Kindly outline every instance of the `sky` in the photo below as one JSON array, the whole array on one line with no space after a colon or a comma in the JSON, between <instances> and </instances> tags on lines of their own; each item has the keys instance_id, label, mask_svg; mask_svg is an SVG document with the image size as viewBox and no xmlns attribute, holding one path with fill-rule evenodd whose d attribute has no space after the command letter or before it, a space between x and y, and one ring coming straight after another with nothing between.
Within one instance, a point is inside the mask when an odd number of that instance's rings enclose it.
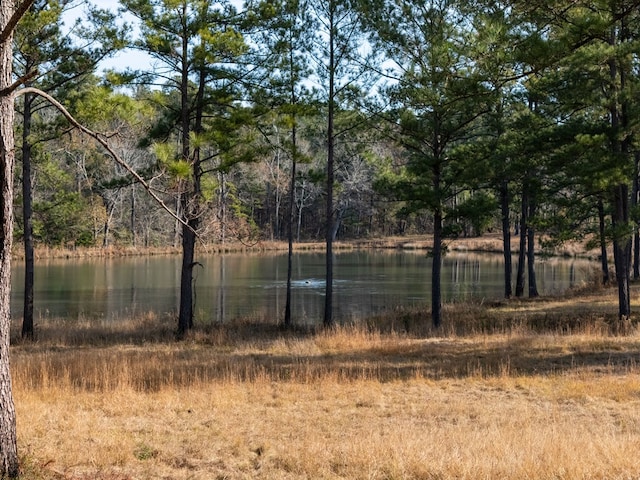
<instances>
[{"instance_id":1,"label":"sky","mask_svg":"<svg viewBox=\"0 0 640 480\"><path fill-rule=\"evenodd\" d=\"M128 68L137 69L146 69L151 67L151 60L148 55L138 51L132 50L125 50L102 62L98 69L103 70L113 69L121 71ZM120 5L118 0L91 0L92 3L98 7L110 10L116 13ZM83 1L73 14L74 18L82 14L82 10L84 6ZM131 22L134 21L133 17L129 18L125 15L122 20Z\"/></svg>"},{"instance_id":2,"label":"sky","mask_svg":"<svg viewBox=\"0 0 640 480\"><path fill-rule=\"evenodd\" d=\"M151 67L151 58L144 53L133 50L125 50L105 60L99 65L98 70L101 71L112 69L119 70L124 70L128 68L139 69L147 69ZM76 7L67 12L64 21L67 26L71 26L76 18L82 17L86 6L86 2L78 2ZM89 0L92 4L100 8L108 9L115 13L117 12L120 5L117 0ZM124 15L121 20L132 22L136 20L132 17L128 18Z\"/></svg>"}]
</instances>

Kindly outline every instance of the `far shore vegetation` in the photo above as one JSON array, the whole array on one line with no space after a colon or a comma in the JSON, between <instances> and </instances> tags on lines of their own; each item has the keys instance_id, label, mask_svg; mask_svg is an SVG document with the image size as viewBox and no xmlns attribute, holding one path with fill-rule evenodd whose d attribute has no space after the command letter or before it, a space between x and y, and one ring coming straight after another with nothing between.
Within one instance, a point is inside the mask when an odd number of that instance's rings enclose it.
<instances>
[{"instance_id":1,"label":"far shore vegetation","mask_svg":"<svg viewBox=\"0 0 640 480\"><path fill-rule=\"evenodd\" d=\"M18 330L12 335L12 367L23 478L36 480L241 479L257 478L280 479L624 479L640 477L640 461L634 453L640 440L640 334L636 317L618 321L615 289L600 286L595 273L594 280L560 296L445 304L442 328L432 329L428 310L398 309L381 316L330 329L299 326L285 332L276 319L244 318L225 324L198 324L182 342L175 342L175 318L143 315L126 322L104 322L51 319L39 323L35 342L23 341ZM640 309L640 284L631 286L634 312Z\"/></svg>"},{"instance_id":2,"label":"far shore vegetation","mask_svg":"<svg viewBox=\"0 0 640 480\"><path fill-rule=\"evenodd\" d=\"M35 258L40 259L69 258L95 258L152 255L177 255L182 253L180 247L163 246L159 247L139 247L111 245L107 247L54 247L40 246L35 248ZM382 249L431 250L433 243L432 235L412 235L366 238L334 242L334 250L362 249ZM287 252L288 242L254 239L236 240L223 243L200 243L197 247L200 253L206 254L256 252ZM452 238L444 241L445 250L453 251L497 253L503 253L502 236L489 233L481 236ZM537 255L596 258L599 252L594 249L586 249L584 243L571 241L541 249ZM313 241L295 242L293 246L294 251L311 251L324 250L326 246L325 242ZM12 256L16 259L21 259L25 256L21 245L15 245ZM517 254L519 247L519 238L515 236L512 239L512 253Z\"/></svg>"}]
</instances>

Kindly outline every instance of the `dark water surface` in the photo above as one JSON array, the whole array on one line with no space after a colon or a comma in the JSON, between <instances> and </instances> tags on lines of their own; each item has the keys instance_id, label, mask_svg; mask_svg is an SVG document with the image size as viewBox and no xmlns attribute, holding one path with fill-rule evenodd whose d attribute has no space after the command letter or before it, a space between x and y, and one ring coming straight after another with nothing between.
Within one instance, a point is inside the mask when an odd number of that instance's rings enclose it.
<instances>
[{"instance_id":1,"label":"dark water surface","mask_svg":"<svg viewBox=\"0 0 640 480\"><path fill-rule=\"evenodd\" d=\"M36 263L35 278L35 319L54 317L124 320L134 315L153 311L159 315L176 313L179 299L180 256L153 256L104 259L47 260ZM429 305L431 261L423 251L343 251L335 255L334 280L334 316L337 321L349 321L400 306ZM282 317L285 305L287 262L285 254L243 254L208 255L198 259L202 266L195 267L195 312L198 320L220 322L240 317L255 316L278 319ZM444 258L442 284L444 300L472 298L499 299L503 294L503 261L500 255L450 253ZM323 316L324 300L324 252L295 254L292 304L294 321L301 323L321 322ZM541 294L559 293L584 281L596 264L580 259L539 259L536 266L538 288ZM13 318L22 318L24 272L19 262L14 262L12 308Z\"/></svg>"}]
</instances>

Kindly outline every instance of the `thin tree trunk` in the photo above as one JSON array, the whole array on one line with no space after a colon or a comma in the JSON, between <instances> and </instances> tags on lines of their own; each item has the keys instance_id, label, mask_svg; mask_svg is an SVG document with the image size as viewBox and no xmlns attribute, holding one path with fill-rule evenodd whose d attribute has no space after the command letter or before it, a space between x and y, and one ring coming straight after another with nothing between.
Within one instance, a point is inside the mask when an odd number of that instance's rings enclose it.
<instances>
[{"instance_id":1,"label":"thin tree trunk","mask_svg":"<svg viewBox=\"0 0 640 480\"><path fill-rule=\"evenodd\" d=\"M275 208L273 224L273 232L275 233L275 237L278 241L282 238L281 231L281 227L280 210L282 198L281 199L282 195L280 187L280 157L281 155L280 148L276 148L276 163L274 183L275 183L275 189L274 200ZM277 142L280 143L279 132Z\"/></svg>"},{"instance_id":2,"label":"thin tree trunk","mask_svg":"<svg viewBox=\"0 0 640 480\"><path fill-rule=\"evenodd\" d=\"M504 180L501 184L500 189L501 216L502 222L503 249L504 263L504 291L505 298L510 298L512 295L512 262L511 243L510 222L509 197L508 181Z\"/></svg>"},{"instance_id":3,"label":"thin tree trunk","mask_svg":"<svg viewBox=\"0 0 640 480\"><path fill-rule=\"evenodd\" d=\"M183 226L182 239L183 237L182 248L181 281L180 282L180 303L178 331L178 336L182 337L187 331L193 327L193 283L192 285L195 251L195 234L188 226Z\"/></svg>"},{"instance_id":4,"label":"thin tree trunk","mask_svg":"<svg viewBox=\"0 0 640 480\"><path fill-rule=\"evenodd\" d=\"M531 223L531 219L535 214L536 205L535 200L535 196L531 194L527 223L527 259L528 285L529 297L532 298L539 296L537 285L535 269L535 230Z\"/></svg>"},{"instance_id":5,"label":"thin tree trunk","mask_svg":"<svg viewBox=\"0 0 640 480\"><path fill-rule=\"evenodd\" d=\"M608 285L610 281L608 259L606 235L605 215L603 198L599 195L598 202L599 232L599 236L601 255L601 261L602 279L603 285Z\"/></svg>"},{"instance_id":6,"label":"thin tree trunk","mask_svg":"<svg viewBox=\"0 0 640 480\"><path fill-rule=\"evenodd\" d=\"M634 223L633 246L633 276L634 280L638 280L640 277L640 233L638 220ZM638 204L638 197L640 193L640 152L636 152L634 156L634 174L631 201L631 207L632 211L636 211Z\"/></svg>"},{"instance_id":7,"label":"thin tree trunk","mask_svg":"<svg viewBox=\"0 0 640 480\"><path fill-rule=\"evenodd\" d=\"M32 110L34 96L30 94L25 94L24 99L23 129L22 160L22 181L23 213L24 235L23 233L25 274L24 285L24 302L23 309L22 338L34 339L34 262L32 197L33 199L32 187L31 158L32 149L30 141Z\"/></svg>"},{"instance_id":8,"label":"thin tree trunk","mask_svg":"<svg viewBox=\"0 0 640 480\"><path fill-rule=\"evenodd\" d=\"M9 344L11 320L10 303L11 281L11 256L13 232L14 131L14 108L13 95L4 93L0 95L0 250L0 476L17 477L19 472L19 466L17 450L16 423L15 409L12 391L9 356ZM8 34L4 41L0 41L0 92L12 86L12 27L7 27L13 16L14 2L2 0L0 4L0 32ZM26 0L23 5L28 4Z\"/></svg>"},{"instance_id":9,"label":"thin tree trunk","mask_svg":"<svg viewBox=\"0 0 640 480\"><path fill-rule=\"evenodd\" d=\"M134 248L137 247L136 222L136 197L135 184L132 184L130 188L131 188L130 195L131 204L130 213L130 228L132 239L132 244Z\"/></svg>"},{"instance_id":10,"label":"thin tree trunk","mask_svg":"<svg viewBox=\"0 0 640 480\"><path fill-rule=\"evenodd\" d=\"M288 238L287 274L286 301L284 323L284 328L291 328L292 324L292 315L291 311L292 305L292 281L293 259L293 245L295 214L295 191L297 159L297 144L295 119L294 117L291 131L292 139L292 159L291 174L289 192ZM295 100L295 95L292 90L292 100Z\"/></svg>"},{"instance_id":11,"label":"thin tree trunk","mask_svg":"<svg viewBox=\"0 0 640 480\"><path fill-rule=\"evenodd\" d=\"M619 301L619 320L627 320L631 315L630 297L630 287L631 245L632 235L627 232L630 218L629 211L629 185L621 183L614 187L613 195L614 203L612 223L614 230L613 250ZM620 92L625 90L626 74L624 67L619 68L617 57L612 57L609 61L609 70L612 87L611 102L609 109L611 127L613 134L611 141L611 148L613 153L626 160L628 156L628 140L620 140L620 128L624 129L628 127L627 106L619 104ZM610 46L617 46L625 32L625 23L611 27ZM615 8L615 1L611 6ZM610 12L615 15L615 11Z\"/></svg>"},{"instance_id":12,"label":"thin tree trunk","mask_svg":"<svg viewBox=\"0 0 640 480\"><path fill-rule=\"evenodd\" d=\"M329 47L330 51L329 62L329 85L328 108L327 137L327 165L326 206L326 250L325 301L324 318L323 323L325 327L332 327L334 323L333 316L333 221L334 211L333 200L334 178L334 149L335 145L334 130L335 95L335 77L336 73L335 56L335 47L336 37L334 12L335 10L335 0L329 0L329 26L330 30L329 39Z\"/></svg>"},{"instance_id":13,"label":"thin tree trunk","mask_svg":"<svg viewBox=\"0 0 640 480\"><path fill-rule=\"evenodd\" d=\"M106 201L107 213L107 217L105 220L103 227L103 242L102 247L106 249L109 245L110 226L116 206L116 201Z\"/></svg>"},{"instance_id":14,"label":"thin tree trunk","mask_svg":"<svg viewBox=\"0 0 640 480\"><path fill-rule=\"evenodd\" d=\"M178 335L183 336L186 331L194 327L194 299L193 270L196 264L195 257L195 250L198 230L200 225L201 205L202 165L199 146L195 146L192 152L189 140L183 137L183 142L187 142L185 148L183 144L183 157L187 160L191 160L192 166L192 178L189 183L190 189L184 197L186 201L182 208L186 215L187 225L183 225L182 234L183 241L182 243L183 257L181 275L181 289L179 326ZM193 131L197 136L203 132L204 92L206 84L206 75L204 66L200 67L198 89L196 94L195 115ZM183 121L183 130L189 130L189 107L183 105L187 113ZM186 49L183 54L186 60ZM192 153L193 158L188 157Z\"/></svg>"},{"instance_id":15,"label":"thin tree trunk","mask_svg":"<svg viewBox=\"0 0 640 480\"><path fill-rule=\"evenodd\" d=\"M182 261L180 285L180 297L178 327L178 337L181 338L193 326L193 280L192 275L194 263L195 241L195 235L190 226L193 221L192 213L194 198L193 178L185 181L187 191L181 192L181 212L187 225L182 224ZM188 96L189 77L188 50L188 40L185 36L182 41L181 65L181 81L180 88L181 100L182 160L190 163L190 104ZM185 23L187 16L187 2L183 6L183 16Z\"/></svg>"},{"instance_id":16,"label":"thin tree trunk","mask_svg":"<svg viewBox=\"0 0 640 480\"><path fill-rule=\"evenodd\" d=\"M344 213L344 210L340 207L335 214L335 216L333 224L331 231L332 240L334 241L337 239L337 235L339 231Z\"/></svg>"},{"instance_id":17,"label":"thin tree trunk","mask_svg":"<svg viewBox=\"0 0 640 480\"><path fill-rule=\"evenodd\" d=\"M305 185L303 181L300 190L301 200L298 206L297 211L297 216L296 237L296 241L300 243L300 236L302 219L302 215L304 203Z\"/></svg>"},{"instance_id":18,"label":"thin tree trunk","mask_svg":"<svg viewBox=\"0 0 640 480\"><path fill-rule=\"evenodd\" d=\"M528 187L524 184L522 191L522 196L521 213L519 234L520 236L517 272L515 295L519 298L524 295L525 277L525 264L526 254L528 219L527 221L528 205Z\"/></svg>"},{"instance_id":19,"label":"thin tree trunk","mask_svg":"<svg viewBox=\"0 0 640 480\"><path fill-rule=\"evenodd\" d=\"M218 214L218 218L220 223L219 242L224 245L226 239L226 179L224 173L220 172L218 175L219 179L219 197Z\"/></svg>"},{"instance_id":20,"label":"thin tree trunk","mask_svg":"<svg viewBox=\"0 0 640 480\"><path fill-rule=\"evenodd\" d=\"M432 310L431 314L432 318L432 323L434 328L439 328L442 323L442 310L441 287L442 250L442 216L438 208L434 213L434 232L432 258Z\"/></svg>"},{"instance_id":21,"label":"thin tree trunk","mask_svg":"<svg viewBox=\"0 0 640 480\"><path fill-rule=\"evenodd\" d=\"M184 218L182 212L181 203L182 205L182 193L180 192L177 197L175 203L176 218L174 224L174 230L173 247L176 248L180 245L181 241L181 230L182 224L179 219Z\"/></svg>"},{"instance_id":22,"label":"thin tree trunk","mask_svg":"<svg viewBox=\"0 0 640 480\"><path fill-rule=\"evenodd\" d=\"M630 298L630 266L631 238L627 235L620 235L616 234L613 244L614 259L618 289L619 307L619 317L621 320L628 319L631 313ZM624 184L619 184L614 191L614 212L613 225L616 232L620 229L624 229L627 224L629 219L628 202L628 186Z\"/></svg>"}]
</instances>

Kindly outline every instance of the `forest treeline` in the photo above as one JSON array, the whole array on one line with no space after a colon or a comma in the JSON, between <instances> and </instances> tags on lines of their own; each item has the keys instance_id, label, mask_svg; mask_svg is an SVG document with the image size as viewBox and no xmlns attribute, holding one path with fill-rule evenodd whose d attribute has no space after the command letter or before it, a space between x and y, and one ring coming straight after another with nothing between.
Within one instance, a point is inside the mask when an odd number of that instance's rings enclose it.
<instances>
[{"instance_id":1,"label":"forest treeline","mask_svg":"<svg viewBox=\"0 0 640 480\"><path fill-rule=\"evenodd\" d=\"M326 240L329 255L333 239L427 233L433 235L434 283L438 285L444 238L502 231L505 248L505 297L512 296L510 235L520 236L520 257L515 275L515 295L537 295L534 261L541 236L548 242L588 240L601 248L603 281L608 282L611 261L618 281L621 317L630 316L629 278L640 276L637 203L640 154L638 135L640 0L574 1L262 0L233 1L185 0L121 0L118 13L71 0L35 0L15 31L13 42L14 76L27 89L16 97L17 173L15 177L15 235L30 252L36 246L182 246L184 272L196 265L196 244L259 239ZM124 49L144 51L151 60L148 67L113 71L101 70L102 61ZM56 98L78 122L95 132L101 143L70 125L67 117L36 89ZM184 281L179 317L191 319L189 281ZM439 316L439 292L434 292L434 324ZM614 259L607 259L607 247L613 244Z\"/></svg>"}]
</instances>

